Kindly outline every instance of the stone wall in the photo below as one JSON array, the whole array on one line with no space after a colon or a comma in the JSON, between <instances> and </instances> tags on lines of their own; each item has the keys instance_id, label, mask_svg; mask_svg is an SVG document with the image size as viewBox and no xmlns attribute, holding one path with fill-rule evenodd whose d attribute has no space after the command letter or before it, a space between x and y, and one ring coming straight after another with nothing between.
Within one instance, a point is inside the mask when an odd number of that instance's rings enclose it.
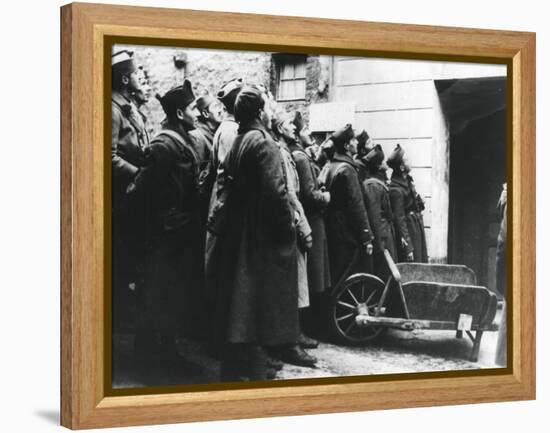
<instances>
[{"instance_id":1,"label":"stone wall","mask_svg":"<svg viewBox=\"0 0 550 433\"><path fill-rule=\"evenodd\" d=\"M272 53L264 52L196 49L117 45L112 48L114 52L124 49L133 51L137 64L144 67L148 74L152 90L151 100L141 109L147 115L150 132L154 135L159 130L164 114L160 105L154 96L157 92L162 95L171 88L182 83L185 78L191 81L197 98L207 93L216 94L221 84L235 77L243 77L245 82L262 84L271 90L276 96L277 76L277 67ZM308 56L306 67L306 95L304 100L281 102L281 106L289 110L301 109L306 122L309 117L308 106L313 103L328 101L328 88L330 69L330 56ZM185 59L185 66L178 68L174 59Z\"/></svg>"},{"instance_id":2,"label":"stone wall","mask_svg":"<svg viewBox=\"0 0 550 433\"><path fill-rule=\"evenodd\" d=\"M287 111L300 110L307 124L309 120L309 112L308 108L311 104L324 102L328 102L329 90L329 84L330 66L331 58L327 56L309 55L306 60L306 86L305 99L301 100L279 102L280 106L284 107ZM271 91L276 96L277 76L277 66L275 58L272 56L271 65Z\"/></svg>"}]
</instances>

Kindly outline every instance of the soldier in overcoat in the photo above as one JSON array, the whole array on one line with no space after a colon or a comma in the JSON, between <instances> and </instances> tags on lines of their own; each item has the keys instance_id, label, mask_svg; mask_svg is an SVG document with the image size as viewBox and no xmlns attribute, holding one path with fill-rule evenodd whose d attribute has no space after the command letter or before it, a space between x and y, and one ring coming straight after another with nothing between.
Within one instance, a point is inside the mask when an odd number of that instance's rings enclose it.
<instances>
[{"instance_id":1,"label":"soldier in overcoat","mask_svg":"<svg viewBox=\"0 0 550 433\"><path fill-rule=\"evenodd\" d=\"M189 133L194 127L196 120L194 112L194 97L190 82L186 80L183 85L172 89L163 96L157 95L166 116L159 134L152 140L149 151L148 165L142 168L128 189L131 198L147 203L147 247L144 264L144 286L140 293L141 331L136 340L136 351L145 358L158 353L162 365L171 360L177 359L176 334L182 328L187 334L196 325L198 306L194 292L200 291L197 270L201 264L199 241L198 173L199 159L195 151L193 139Z\"/></svg>"},{"instance_id":2,"label":"soldier in overcoat","mask_svg":"<svg viewBox=\"0 0 550 433\"><path fill-rule=\"evenodd\" d=\"M208 175L201 182L201 194L207 204L208 210L207 215L211 212L215 203L217 195L217 177L223 177L223 162L227 153L231 148L238 133L238 124L235 119L234 112L235 99L243 86L243 78L235 78L223 84L217 94L217 99L223 104L225 111L224 118L218 127L213 138L212 161ZM205 237L204 256L204 265L206 276L207 296L211 295L213 290L208 289L216 285L208 281L213 272L208 272L208 268L216 268L219 255L215 250L217 243L216 235L208 230Z\"/></svg>"},{"instance_id":3,"label":"soldier in overcoat","mask_svg":"<svg viewBox=\"0 0 550 433\"><path fill-rule=\"evenodd\" d=\"M300 185L299 192L299 197L312 230L313 243L307 257L307 265L308 283L310 298L310 307L303 318L305 330L316 336L323 329L327 322L325 315L326 296L331 286L330 265L328 251L328 245L325 227L324 216L330 200L330 193L322 188L317 180L321 170L309 154L305 150L309 137L303 132L304 126L300 112L296 110L294 123L298 139L288 144L288 149L290 150L295 163Z\"/></svg>"},{"instance_id":4,"label":"soldier in overcoat","mask_svg":"<svg viewBox=\"0 0 550 433\"><path fill-rule=\"evenodd\" d=\"M366 207L374 237L373 266L373 272L385 282L389 274L389 269L386 262L384 254L384 250L388 250L394 261L397 261L397 254L395 236L389 190L386 172L387 166L384 161L384 153L380 145L377 144L368 154L363 157L366 173L366 178L362 183L364 198Z\"/></svg>"},{"instance_id":5,"label":"soldier in overcoat","mask_svg":"<svg viewBox=\"0 0 550 433\"><path fill-rule=\"evenodd\" d=\"M496 287L499 293L504 298L504 305L501 317L506 318L506 302L508 301L507 290L506 261L507 227L507 185L505 182L497 206L497 210L500 221L500 227L497 239L496 264ZM495 363L504 367L507 365L507 320L502 320L499 329L495 358Z\"/></svg>"},{"instance_id":6,"label":"soldier in overcoat","mask_svg":"<svg viewBox=\"0 0 550 433\"><path fill-rule=\"evenodd\" d=\"M507 183L503 184L503 189L497 205L497 211L500 222L500 226L497 239L496 258L496 287L499 293L506 299L506 288L507 284L506 267L507 223Z\"/></svg>"},{"instance_id":7,"label":"soldier in overcoat","mask_svg":"<svg viewBox=\"0 0 550 433\"><path fill-rule=\"evenodd\" d=\"M135 324L131 317L131 307L133 303L133 289L142 282L141 266L144 250L143 228L144 230L143 209L139 203L130 201L126 193L127 188L146 161L146 151L149 144L149 138L146 126L146 119L138 107L138 96L146 97L143 78L143 71L136 67L132 52L125 50L112 54L112 189L113 301L113 324L116 331L134 331Z\"/></svg>"},{"instance_id":8,"label":"soldier in overcoat","mask_svg":"<svg viewBox=\"0 0 550 433\"><path fill-rule=\"evenodd\" d=\"M213 157L214 169L218 169L219 165L222 163L230 149L237 134L238 129L238 125L235 119L234 110L235 101L237 96L244 84L242 78L235 78L223 84L217 94L217 98L223 105L225 109L225 115L216 132L213 138Z\"/></svg>"},{"instance_id":9,"label":"soldier in overcoat","mask_svg":"<svg viewBox=\"0 0 550 433\"><path fill-rule=\"evenodd\" d=\"M196 104L196 108L199 114L197 121L196 128L189 133L195 138L196 146L196 150L201 163L201 172L212 159L213 155L213 144L214 136L221 122L221 104L212 96L207 94L197 99Z\"/></svg>"},{"instance_id":10,"label":"soldier in overcoat","mask_svg":"<svg viewBox=\"0 0 550 433\"><path fill-rule=\"evenodd\" d=\"M428 260L426 240L422 216L423 202L420 200L413 183L413 179L410 175L410 166L404 151L398 143L392 154L388 157L387 164L393 170L390 185L390 197L394 220L398 250L398 257L399 261L427 262Z\"/></svg>"},{"instance_id":11,"label":"soldier in overcoat","mask_svg":"<svg viewBox=\"0 0 550 433\"><path fill-rule=\"evenodd\" d=\"M298 335L296 229L295 215L286 186L280 150L268 131L270 118L263 110L265 102L259 89L249 86L242 89L235 102L235 115L239 125L238 135L224 161L224 170L232 180L225 211L225 222L216 237L216 247L210 250L218 254L217 267L208 267L207 279L215 284L215 305L213 317L215 321L215 337L222 346L222 380L266 379L266 359L262 347L296 344Z\"/></svg>"},{"instance_id":12,"label":"soldier in overcoat","mask_svg":"<svg viewBox=\"0 0 550 433\"><path fill-rule=\"evenodd\" d=\"M278 354L281 359L289 363L308 366L313 366L317 360L302 349L304 348L314 348L318 345L317 341L305 335L303 331L303 317L310 304L307 269L307 256L312 246L313 241L311 228L302 205L298 197L300 193L300 181L296 166L289 149L289 145L295 143L296 137L292 114L285 112L279 112L273 117L271 130L280 148L283 160L284 172L291 205L294 209L297 221L297 270L298 304L300 319L300 331L297 345L284 347Z\"/></svg>"},{"instance_id":13,"label":"soldier in overcoat","mask_svg":"<svg viewBox=\"0 0 550 433\"><path fill-rule=\"evenodd\" d=\"M330 192L322 190L317 180L320 170L313 160L305 151L299 140L294 140L288 147L295 162L300 184L299 193L299 198L303 206L308 221L312 230L313 244L308 256L307 266L308 268L308 280L310 293L321 293L328 289L331 285L329 261L328 256L328 247L325 228L324 215L330 201Z\"/></svg>"},{"instance_id":14,"label":"soldier in overcoat","mask_svg":"<svg viewBox=\"0 0 550 433\"><path fill-rule=\"evenodd\" d=\"M330 202L328 206L326 217L326 227L328 242L331 274L333 287L345 279L349 274L355 270L354 266L358 266L360 271L364 271L365 257L372 255L373 247L373 237L364 203L361 187L358 177L357 168L348 150L349 142L354 135L350 124L333 133L331 139L334 144L335 152L329 164L326 177L326 187L330 194Z\"/></svg>"}]
</instances>

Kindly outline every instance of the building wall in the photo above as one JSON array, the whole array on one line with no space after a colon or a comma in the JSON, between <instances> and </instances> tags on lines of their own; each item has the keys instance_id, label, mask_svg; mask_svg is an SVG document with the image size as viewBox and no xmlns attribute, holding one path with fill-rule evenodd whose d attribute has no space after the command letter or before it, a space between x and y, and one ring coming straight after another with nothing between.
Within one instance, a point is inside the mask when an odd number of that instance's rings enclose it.
<instances>
[{"instance_id":1,"label":"building wall","mask_svg":"<svg viewBox=\"0 0 550 433\"><path fill-rule=\"evenodd\" d=\"M154 135L159 129L164 114L158 101L154 97L155 93L163 94L173 87L182 83L185 78L191 81L197 98L206 93L216 94L223 83L233 78L242 77L245 82L262 84L276 95L276 84L277 76L275 62L270 52L195 49L116 45L113 52L123 49L133 50L137 64L144 67L149 76L153 94L151 99L142 109L149 121L150 132ZM289 110L300 109L307 121L309 114L307 107L311 104L328 100L328 82L330 75L330 56L308 56L306 64L306 99L278 103L283 108ZM174 58L186 58L185 68L179 69L175 67Z\"/></svg>"},{"instance_id":2,"label":"building wall","mask_svg":"<svg viewBox=\"0 0 550 433\"><path fill-rule=\"evenodd\" d=\"M439 79L502 76L506 75L506 66L443 62L436 62L349 57L334 57L334 87L331 91L331 102L349 102L355 104L355 118L352 123L356 130L366 129L375 142L381 144L386 154L390 153L398 142L404 148L410 159L417 189L427 203L424 217L430 261L445 262L447 258L448 215L449 203L448 173L449 167L449 135L434 82Z\"/></svg>"},{"instance_id":3,"label":"building wall","mask_svg":"<svg viewBox=\"0 0 550 433\"><path fill-rule=\"evenodd\" d=\"M331 71L331 65L332 57L328 56L311 55L306 58L306 85L305 98L300 100L279 102L278 105L287 111L300 110L305 121L309 123L309 111L308 107L312 104L327 102L329 99L329 83ZM271 68L271 91L275 96L277 93L277 64L273 57Z\"/></svg>"},{"instance_id":4,"label":"building wall","mask_svg":"<svg viewBox=\"0 0 550 433\"><path fill-rule=\"evenodd\" d=\"M266 86L270 86L271 74L271 53L246 51L212 50L177 48L170 48L147 46L129 46L117 45L112 50L128 49L134 52L134 56L138 65L143 66L150 78L150 83L153 90L153 97L142 109L148 118L149 128L153 135L160 129L160 123L165 116L159 103L154 97L155 93L163 94L170 89L183 83L184 78L191 80L196 98L207 93L216 94L222 84L232 78L243 77L246 82L253 83L260 83ZM186 66L182 69L175 68L174 57L186 58Z\"/></svg>"}]
</instances>

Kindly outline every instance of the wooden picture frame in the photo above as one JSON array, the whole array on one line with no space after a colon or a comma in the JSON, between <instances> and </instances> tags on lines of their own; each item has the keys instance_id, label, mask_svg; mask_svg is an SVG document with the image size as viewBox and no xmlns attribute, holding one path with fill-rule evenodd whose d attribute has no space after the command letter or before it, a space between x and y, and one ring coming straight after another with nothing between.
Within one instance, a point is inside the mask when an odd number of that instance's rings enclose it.
<instances>
[{"instance_id":1,"label":"wooden picture frame","mask_svg":"<svg viewBox=\"0 0 550 433\"><path fill-rule=\"evenodd\" d=\"M535 35L530 33L258 15L75 3L61 8L61 311L61 425L74 429L352 411L531 399L535 399ZM494 371L385 375L356 380L337 379L327 383L310 380L284 381L274 386L257 386L196 390L188 392L123 395L106 395L105 358L109 352L104 336L108 323L104 288L105 272L111 256L105 242L109 208L104 201L109 156L104 145L105 130L103 81L106 55L105 42L109 36L153 39L160 42L172 41L190 46L325 53L418 59L493 62L508 65L510 119L508 144L509 226L511 245L508 260L510 288L508 367Z\"/></svg>"}]
</instances>

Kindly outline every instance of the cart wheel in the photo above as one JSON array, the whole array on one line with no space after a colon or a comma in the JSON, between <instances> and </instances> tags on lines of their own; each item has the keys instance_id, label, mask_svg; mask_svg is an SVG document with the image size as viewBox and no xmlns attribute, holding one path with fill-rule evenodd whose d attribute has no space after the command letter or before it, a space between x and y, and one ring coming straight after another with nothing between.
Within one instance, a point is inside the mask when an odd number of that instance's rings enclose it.
<instances>
[{"instance_id":1,"label":"cart wheel","mask_svg":"<svg viewBox=\"0 0 550 433\"><path fill-rule=\"evenodd\" d=\"M379 326L357 325L355 319L358 314L363 313L373 314L382 294L385 286L382 280L373 275L367 274L357 274L348 278L341 287L335 293L331 300L329 322L333 334L340 343L356 345L371 342L379 336L387 329Z\"/></svg>"}]
</instances>

